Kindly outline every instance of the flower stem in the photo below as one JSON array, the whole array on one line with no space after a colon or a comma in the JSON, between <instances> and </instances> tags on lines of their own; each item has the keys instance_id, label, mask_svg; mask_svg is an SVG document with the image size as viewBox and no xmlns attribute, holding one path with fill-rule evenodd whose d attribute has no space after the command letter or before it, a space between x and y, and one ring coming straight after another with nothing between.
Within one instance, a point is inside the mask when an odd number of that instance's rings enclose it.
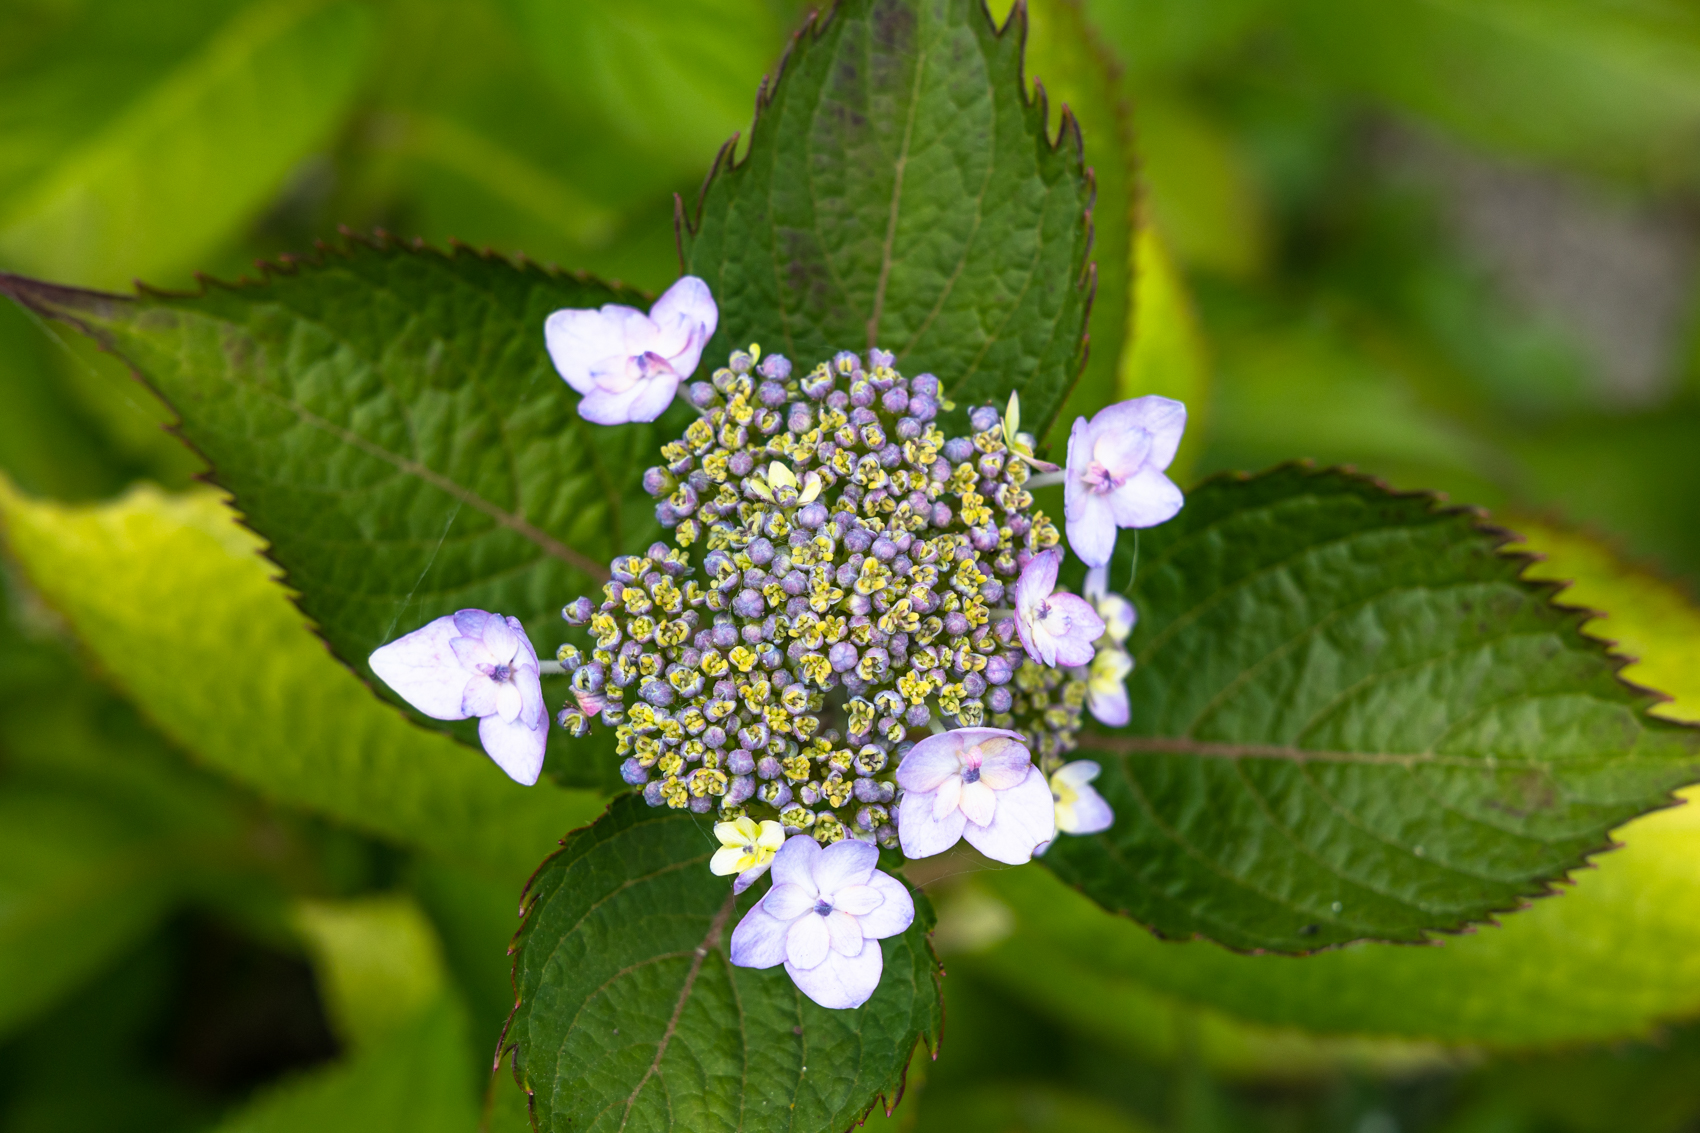
<instances>
[{"instance_id":1,"label":"flower stem","mask_svg":"<svg viewBox=\"0 0 1700 1133\"><path fill-rule=\"evenodd\" d=\"M1029 477L1024 486L1029 490L1035 490L1065 483L1066 477L1066 470L1057 470L1059 471L1040 473Z\"/></svg>"},{"instance_id":2,"label":"flower stem","mask_svg":"<svg viewBox=\"0 0 1700 1133\"><path fill-rule=\"evenodd\" d=\"M561 662L557 661L540 660L539 665L539 671L540 675L557 675L564 674L565 670Z\"/></svg>"}]
</instances>

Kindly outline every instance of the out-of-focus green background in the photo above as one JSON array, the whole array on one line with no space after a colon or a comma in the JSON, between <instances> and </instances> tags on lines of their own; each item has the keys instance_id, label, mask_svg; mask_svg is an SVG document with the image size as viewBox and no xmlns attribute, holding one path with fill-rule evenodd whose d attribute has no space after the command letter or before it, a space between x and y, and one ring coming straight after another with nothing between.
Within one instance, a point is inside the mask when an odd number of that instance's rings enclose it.
<instances>
[{"instance_id":1,"label":"out-of-focus green background","mask_svg":"<svg viewBox=\"0 0 1700 1133\"><path fill-rule=\"evenodd\" d=\"M1700 576L1700 9L1659 0L1096 0L1083 8L1127 112L1138 177L1101 173L1100 211L1138 218L1134 337L1117 361L1123 391L1184 395L1193 413L1180 479L1300 457L1354 464L1403 488L1432 488L1666 579L1664 631L1688 633L1686 596ZM788 0L7 0L0 8L0 269L96 288L192 286L196 270L231 278L347 227L469 243L659 289L677 275L672 195L690 200L723 140L747 126L756 88L804 13ZM482 1087L504 1006L500 953L512 908L447 867L256 798L199 770L116 695L12 571L0 635L0 1131L511 1128L511 1100ZM949 1014L943 1059L916 1067L898 1121L917 1130L1543 1133L1700 1130L1700 1032L1675 1025L1610 1047L1517 1050L1255 1028L1159 994L1118 1000L1113 1026L1050 1002L996 959L1012 946L1010 909L972 879L938 878ZM166 413L107 356L11 306L0 306L0 469L27 495L77 503L113 499L140 481L185 490L198 461L159 427ZM1120 145L1087 131L1088 163L1125 162ZM1037 6L1041 37L1070 22L1053 0ZM1691 637L1661 642L1667 654L1697 660ZM1032 66L1053 92L1084 82Z\"/></svg>"}]
</instances>

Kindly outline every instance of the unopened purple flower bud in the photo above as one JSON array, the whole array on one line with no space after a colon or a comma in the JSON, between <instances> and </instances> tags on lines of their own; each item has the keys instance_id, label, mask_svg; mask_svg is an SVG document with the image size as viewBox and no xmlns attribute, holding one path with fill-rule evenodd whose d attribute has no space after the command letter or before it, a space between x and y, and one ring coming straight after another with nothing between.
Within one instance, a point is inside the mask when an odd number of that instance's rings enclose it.
<instances>
[{"instance_id":1,"label":"unopened purple flower bud","mask_svg":"<svg viewBox=\"0 0 1700 1133\"><path fill-rule=\"evenodd\" d=\"M944 622L946 632L953 637L967 634L970 627L967 617L960 611L954 611L946 615Z\"/></svg>"},{"instance_id":2,"label":"unopened purple flower bud","mask_svg":"<svg viewBox=\"0 0 1700 1133\"><path fill-rule=\"evenodd\" d=\"M660 807L665 805L661 782L657 780L651 780L645 787L643 791L644 800L650 807Z\"/></svg>"},{"instance_id":3,"label":"unopened purple flower bud","mask_svg":"<svg viewBox=\"0 0 1700 1133\"><path fill-rule=\"evenodd\" d=\"M953 515L952 509L947 505L941 502L933 505L931 515L931 521L934 527L945 528L950 525Z\"/></svg>"},{"instance_id":4,"label":"unopened purple flower bud","mask_svg":"<svg viewBox=\"0 0 1700 1133\"><path fill-rule=\"evenodd\" d=\"M562 617L570 626L582 626L588 624L595 611L595 606L588 597L581 596L562 608Z\"/></svg>"},{"instance_id":5,"label":"unopened purple flower bud","mask_svg":"<svg viewBox=\"0 0 1700 1133\"><path fill-rule=\"evenodd\" d=\"M986 554L996 549L999 537L997 529L989 524L970 529L969 536L971 544L976 550Z\"/></svg>"},{"instance_id":6,"label":"unopened purple flower bud","mask_svg":"<svg viewBox=\"0 0 1700 1133\"><path fill-rule=\"evenodd\" d=\"M875 559L888 564L898 556L898 548L895 542L882 535L872 543L870 550Z\"/></svg>"},{"instance_id":7,"label":"unopened purple flower bud","mask_svg":"<svg viewBox=\"0 0 1700 1133\"><path fill-rule=\"evenodd\" d=\"M754 795L756 788L756 780L751 776L746 774L734 777L728 785L724 799L724 805L741 805Z\"/></svg>"},{"instance_id":8,"label":"unopened purple flower bud","mask_svg":"<svg viewBox=\"0 0 1700 1133\"><path fill-rule=\"evenodd\" d=\"M646 493L657 498L665 496L672 492L676 484L675 478L664 468L660 467L651 467L643 473L642 486Z\"/></svg>"},{"instance_id":9,"label":"unopened purple flower bud","mask_svg":"<svg viewBox=\"0 0 1700 1133\"><path fill-rule=\"evenodd\" d=\"M891 368L895 362L895 353L878 347L871 347L868 354L868 363L871 368Z\"/></svg>"},{"instance_id":10,"label":"unopened purple flower bud","mask_svg":"<svg viewBox=\"0 0 1700 1133\"><path fill-rule=\"evenodd\" d=\"M931 712L925 704L918 704L908 707L905 716L905 722L911 727L925 727L931 719Z\"/></svg>"},{"instance_id":11,"label":"unopened purple flower bud","mask_svg":"<svg viewBox=\"0 0 1700 1133\"><path fill-rule=\"evenodd\" d=\"M975 432L984 432L994 429L999 425L1001 418L997 409L990 405L976 407L970 410L969 418L971 426Z\"/></svg>"},{"instance_id":12,"label":"unopened purple flower bud","mask_svg":"<svg viewBox=\"0 0 1700 1133\"><path fill-rule=\"evenodd\" d=\"M802 378L800 383L803 394L816 402L826 397L831 402L830 394L837 392L834 388L834 380L831 374L814 371Z\"/></svg>"},{"instance_id":13,"label":"unopened purple flower bud","mask_svg":"<svg viewBox=\"0 0 1700 1133\"><path fill-rule=\"evenodd\" d=\"M703 381L693 382L688 388L687 395L688 402L699 409L705 409L712 405L718 396L717 392L709 382Z\"/></svg>"},{"instance_id":14,"label":"unopened purple flower bud","mask_svg":"<svg viewBox=\"0 0 1700 1133\"><path fill-rule=\"evenodd\" d=\"M727 761L727 770L734 775L751 775L755 770L755 760L749 751L742 749L737 749L730 754Z\"/></svg>"},{"instance_id":15,"label":"unopened purple flower bud","mask_svg":"<svg viewBox=\"0 0 1700 1133\"><path fill-rule=\"evenodd\" d=\"M664 681L651 678L643 682L639 690L639 696L648 703L657 707L666 707L672 704L674 698L674 691L670 685Z\"/></svg>"},{"instance_id":16,"label":"unopened purple flower bud","mask_svg":"<svg viewBox=\"0 0 1700 1133\"><path fill-rule=\"evenodd\" d=\"M785 608L786 616L794 620L810 609L809 599L802 596L788 597Z\"/></svg>"},{"instance_id":17,"label":"unopened purple flower bud","mask_svg":"<svg viewBox=\"0 0 1700 1133\"><path fill-rule=\"evenodd\" d=\"M773 381L766 381L761 384L757 392L758 399L765 407L776 408L786 403L786 393L783 385Z\"/></svg>"},{"instance_id":18,"label":"unopened purple flower bud","mask_svg":"<svg viewBox=\"0 0 1700 1133\"><path fill-rule=\"evenodd\" d=\"M765 749L771 736L768 726L764 723L759 722L740 729L738 733L738 739L741 747L747 750Z\"/></svg>"},{"instance_id":19,"label":"unopened purple flower bud","mask_svg":"<svg viewBox=\"0 0 1700 1133\"><path fill-rule=\"evenodd\" d=\"M749 475L754 467L754 457L748 449L742 449L730 455L728 467L732 475L740 477Z\"/></svg>"},{"instance_id":20,"label":"unopened purple flower bud","mask_svg":"<svg viewBox=\"0 0 1700 1133\"><path fill-rule=\"evenodd\" d=\"M875 538L874 533L865 527L857 526L848 531L845 536L845 547L851 554L866 552L871 546Z\"/></svg>"},{"instance_id":21,"label":"unopened purple flower bud","mask_svg":"<svg viewBox=\"0 0 1700 1133\"><path fill-rule=\"evenodd\" d=\"M689 809L696 814L705 814L712 808L714 801L712 797L708 795L692 796L689 801Z\"/></svg>"},{"instance_id":22,"label":"unopened purple flower bud","mask_svg":"<svg viewBox=\"0 0 1700 1133\"><path fill-rule=\"evenodd\" d=\"M834 670L841 673L854 669L859 660L857 648L850 641L841 641L831 646L828 655L828 659Z\"/></svg>"},{"instance_id":23,"label":"unopened purple flower bud","mask_svg":"<svg viewBox=\"0 0 1700 1133\"><path fill-rule=\"evenodd\" d=\"M826 507L817 502L806 505L796 515L797 522L801 527L811 530L817 529L825 523L828 515Z\"/></svg>"},{"instance_id":24,"label":"unopened purple flower bud","mask_svg":"<svg viewBox=\"0 0 1700 1133\"><path fill-rule=\"evenodd\" d=\"M718 750L724 747L727 737L724 728L717 724L714 724L705 729L700 738L702 743L710 749Z\"/></svg>"},{"instance_id":25,"label":"unopened purple flower bud","mask_svg":"<svg viewBox=\"0 0 1700 1133\"><path fill-rule=\"evenodd\" d=\"M731 608L734 615L743 618L760 618L765 612L765 601L758 590L747 588L740 591L733 599Z\"/></svg>"},{"instance_id":26,"label":"unopened purple flower bud","mask_svg":"<svg viewBox=\"0 0 1700 1133\"><path fill-rule=\"evenodd\" d=\"M792 371L792 364L785 356L777 354L770 354L765 356L757 368L757 372L763 377L774 381L783 382L788 379Z\"/></svg>"},{"instance_id":27,"label":"unopened purple flower bud","mask_svg":"<svg viewBox=\"0 0 1700 1133\"><path fill-rule=\"evenodd\" d=\"M906 410L908 403L908 395L906 391L898 386L886 391L881 398L881 405L888 412L901 416Z\"/></svg>"},{"instance_id":28,"label":"unopened purple flower bud","mask_svg":"<svg viewBox=\"0 0 1700 1133\"><path fill-rule=\"evenodd\" d=\"M737 683L730 679L723 679L716 682L713 691L715 700L733 700L737 694Z\"/></svg>"},{"instance_id":29,"label":"unopened purple flower bud","mask_svg":"<svg viewBox=\"0 0 1700 1133\"><path fill-rule=\"evenodd\" d=\"M774 554L774 548L771 542L765 538L758 537L750 543L746 550L752 562L759 566L765 567L772 561Z\"/></svg>"},{"instance_id":30,"label":"unopened purple flower bud","mask_svg":"<svg viewBox=\"0 0 1700 1133\"><path fill-rule=\"evenodd\" d=\"M911 392L908 402L907 409L910 417L923 424L936 418L938 411L938 403L933 397L919 394L913 388L913 382Z\"/></svg>"},{"instance_id":31,"label":"unopened purple flower bud","mask_svg":"<svg viewBox=\"0 0 1700 1133\"><path fill-rule=\"evenodd\" d=\"M871 778L858 778L852 788L853 795L859 801L865 803L878 803L880 796L879 784Z\"/></svg>"},{"instance_id":32,"label":"unopened purple flower bud","mask_svg":"<svg viewBox=\"0 0 1700 1133\"><path fill-rule=\"evenodd\" d=\"M924 427L920 421L912 417L905 416L899 420L895 428L896 435L900 440L907 441L914 440L920 437L924 431Z\"/></svg>"},{"instance_id":33,"label":"unopened purple flower bud","mask_svg":"<svg viewBox=\"0 0 1700 1133\"><path fill-rule=\"evenodd\" d=\"M899 467L905 461L902 447L894 442L889 442L880 449L878 454L879 462L883 468L892 469Z\"/></svg>"},{"instance_id":34,"label":"unopened purple flower bud","mask_svg":"<svg viewBox=\"0 0 1700 1133\"><path fill-rule=\"evenodd\" d=\"M912 397L916 395L931 397L937 397L939 390L939 381L932 373L922 373L909 379L909 386Z\"/></svg>"},{"instance_id":35,"label":"unopened purple flower bud","mask_svg":"<svg viewBox=\"0 0 1700 1133\"><path fill-rule=\"evenodd\" d=\"M681 517L679 512L669 501L662 501L656 505L655 514L657 522L662 526L668 528L677 527Z\"/></svg>"},{"instance_id":36,"label":"unopened purple flower bud","mask_svg":"<svg viewBox=\"0 0 1700 1133\"><path fill-rule=\"evenodd\" d=\"M993 623L993 633L1002 644L1009 645L1015 638L1017 633L1014 618L1004 618Z\"/></svg>"},{"instance_id":37,"label":"unopened purple flower bud","mask_svg":"<svg viewBox=\"0 0 1700 1133\"><path fill-rule=\"evenodd\" d=\"M761 643L763 639L762 629L760 623L751 623L746 625L740 630L740 635L744 643L752 646Z\"/></svg>"},{"instance_id":38,"label":"unopened purple flower bud","mask_svg":"<svg viewBox=\"0 0 1700 1133\"><path fill-rule=\"evenodd\" d=\"M852 406L865 409L873 404L878 393L869 382L863 381L853 383L850 390L850 402ZM868 422L857 422L854 416L852 416L852 424L862 424Z\"/></svg>"},{"instance_id":39,"label":"unopened purple flower bud","mask_svg":"<svg viewBox=\"0 0 1700 1133\"><path fill-rule=\"evenodd\" d=\"M717 618L711 632L712 642L715 646L721 649L727 649L737 644L737 628L729 618Z\"/></svg>"},{"instance_id":40,"label":"unopened purple flower bud","mask_svg":"<svg viewBox=\"0 0 1700 1133\"><path fill-rule=\"evenodd\" d=\"M698 503L698 493L687 483L681 486L670 500L677 515L681 517L688 516L694 512Z\"/></svg>"},{"instance_id":41,"label":"unopened purple flower bud","mask_svg":"<svg viewBox=\"0 0 1700 1133\"><path fill-rule=\"evenodd\" d=\"M620 771L621 777L628 785L641 786L649 781L649 771L645 768L634 758L628 758L621 764Z\"/></svg>"},{"instance_id":42,"label":"unopened purple flower bud","mask_svg":"<svg viewBox=\"0 0 1700 1133\"><path fill-rule=\"evenodd\" d=\"M781 763L775 756L767 755L755 763L755 772L762 780L773 780L779 778L783 773L783 768ZM751 753L743 752L746 756Z\"/></svg>"},{"instance_id":43,"label":"unopened purple flower bud","mask_svg":"<svg viewBox=\"0 0 1700 1133\"><path fill-rule=\"evenodd\" d=\"M981 674L971 672L963 677L961 683L965 692L971 697L980 697L986 692L987 683Z\"/></svg>"},{"instance_id":44,"label":"unopened purple flower bud","mask_svg":"<svg viewBox=\"0 0 1700 1133\"><path fill-rule=\"evenodd\" d=\"M991 579L981 585L979 593L985 602L994 605L1002 601L1005 591L1005 584L996 579Z\"/></svg>"},{"instance_id":45,"label":"unopened purple flower bud","mask_svg":"<svg viewBox=\"0 0 1700 1133\"><path fill-rule=\"evenodd\" d=\"M1005 654L995 654L988 658L983 674L985 680L992 685L999 686L1006 684L1012 679L1015 667L1011 658Z\"/></svg>"},{"instance_id":46,"label":"unopened purple flower bud","mask_svg":"<svg viewBox=\"0 0 1700 1133\"><path fill-rule=\"evenodd\" d=\"M969 460L973 455L975 450L971 440L964 437L953 437L946 441L942 451L944 457L953 467Z\"/></svg>"},{"instance_id":47,"label":"unopened purple flower bud","mask_svg":"<svg viewBox=\"0 0 1700 1133\"><path fill-rule=\"evenodd\" d=\"M812 806L819 802L821 796L819 791L812 783L801 786L797 792L799 801L805 806Z\"/></svg>"},{"instance_id":48,"label":"unopened purple flower bud","mask_svg":"<svg viewBox=\"0 0 1700 1133\"><path fill-rule=\"evenodd\" d=\"M813 415L809 406L805 403L793 403L789 408L786 421L787 428L790 432L801 434L808 432L813 425Z\"/></svg>"}]
</instances>

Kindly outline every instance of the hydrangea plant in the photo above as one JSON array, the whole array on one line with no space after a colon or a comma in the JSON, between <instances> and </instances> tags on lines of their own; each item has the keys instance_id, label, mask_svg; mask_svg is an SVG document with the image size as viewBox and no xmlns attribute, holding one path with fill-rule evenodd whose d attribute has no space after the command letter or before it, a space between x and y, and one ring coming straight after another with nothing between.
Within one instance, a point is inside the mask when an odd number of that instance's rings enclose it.
<instances>
[{"instance_id":1,"label":"hydrangea plant","mask_svg":"<svg viewBox=\"0 0 1700 1133\"><path fill-rule=\"evenodd\" d=\"M513 950L516 1004L501 1045L542 1129L845 1129L897 1095L917 1044L937 1054L942 1018L930 904L903 869L935 854L1053 871L1103 908L1164 936L1297 955L1362 940L1422 942L1520 908L1609 844L1608 831L1700 777L1696 731L1647 714L1651 698L1617 680L1615 659L1476 515L1342 471L1294 465L1180 489L1166 474L1184 434L1187 407L1088 370L1095 184L1077 126L1022 77L1023 9L1000 30L976 0L844 0L802 31L763 94L742 158L729 145L691 211L679 205L680 279L660 297L462 248L441 252L378 235L193 294L102 295L6 276L0 290L119 352L167 402L331 649L417 723L463 740L516 808L565 779L606 782L611 799L531 877Z\"/></svg>"}]
</instances>

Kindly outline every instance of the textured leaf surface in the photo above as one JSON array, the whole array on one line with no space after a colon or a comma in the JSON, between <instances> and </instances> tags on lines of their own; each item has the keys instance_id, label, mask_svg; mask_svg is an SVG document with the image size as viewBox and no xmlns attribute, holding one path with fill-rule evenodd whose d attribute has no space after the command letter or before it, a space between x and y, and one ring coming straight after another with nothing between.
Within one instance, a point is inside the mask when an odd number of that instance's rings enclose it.
<instances>
[{"instance_id":1,"label":"textured leaf surface","mask_svg":"<svg viewBox=\"0 0 1700 1133\"><path fill-rule=\"evenodd\" d=\"M1518 1048L1642 1037L1660 1024L1700 1014L1700 809L1693 788L1682 792L1690 804L1643 816L1614 833L1623 848L1601 856L1567 888L1503 922L1426 949L1364 943L1304 959L1237 955L1209 943L1164 943L1125 919L1105 917L1097 906L1037 871L990 872L979 879L1013 913L1014 931L1005 942L974 958L974 972L986 973L1039 1008L1091 1025L1119 1003L1131 1011L1154 994L1223 1010L1241 1019L1317 1032L1389 1035ZM1605 611L1587 630L1613 639L1639 659L1624 675L1675 695L1658 712L1686 719L1700 718L1700 687L1693 662L1694 642L1700 639L1700 610L1676 588L1627 566L1584 536L1518 523L1532 548L1549 557L1529 569L1529 576L1575 581L1560 600Z\"/></svg>"},{"instance_id":2,"label":"textured leaf surface","mask_svg":"<svg viewBox=\"0 0 1700 1133\"><path fill-rule=\"evenodd\" d=\"M1130 645L1139 663L1129 679L1134 719L1122 734L1085 737L1106 770L1099 784L1119 819L1106 834L1060 840L1045 863L1103 904L1172 937L1205 937L1236 948L1296 952L1362 939L1417 941L1519 907L1606 844L1609 829L1669 801L1669 791L1700 776L1700 731L1647 715L1652 698L1617 679L1620 662L1578 629L1585 615L1551 604L1552 586L1520 579L1526 561L1497 551L1504 537L1482 529L1471 514L1437 508L1427 496L1399 496L1356 476L1288 467L1255 478L1214 480L1193 493L1177 520L1144 533L1133 597L1143 616ZM1132 569L1133 541L1124 537L1112 578L1125 580Z\"/></svg>"},{"instance_id":3,"label":"textured leaf surface","mask_svg":"<svg viewBox=\"0 0 1700 1133\"><path fill-rule=\"evenodd\" d=\"M528 790L513 783L483 755L416 726L377 701L312 637L258 552L259 543L211 492L176 498L141 488L110 505L74 507L27 501L9 490L0 491L6 543L39 593L62 613L113 681L172 739L207 765L269 796L505 876L523 876L558 838L602 809L596 794L558 789L546 781Z\"/></svg>"},{"instance_id":4,"label":"textured leaf surface","mask_svg":"<svg viewBox=\"0 0 1700 1133\"><path fill-rule=\"evenodd\" d=\"M778 78L759 107L746 158L711 175L695 225L680 235L686 265L709 283L722 307L710 358L753 339L808 368L837 350L881 345L896 352L904 372L933 371L958 402L1000 401L1019 388L1034 435L1043 436L1077 375L1092 283L1087 265L1092 184L1082 165L1078 130L1068 118L1054 147L1045 136L1045 107L1026 101L1022 84L1023 12L998 34L978 0L844 0L827 19L800 33Z\"/></svg>"},{"instance_id":5,"label":"textured leaf surface","mask_svg":"<svg viewBox=\"0 0 1700 1133\"><path fill-rule=\"evenodd\" d=\"M923 897L917 899L917 921L906 933L882 941L885 970L879 989L867 1004L850 1012L821 1009L800 994L781 967L761 971L731 967L727 947L738 918L767 890L765 881L734 902L727 882L708 873L707 862L717 845L704 819L651 808L627 794L591 827L575 833L532 879L514 970L519 1001L507 1037L516 1047L516 1072L533 1097L538 1126L544 1130L844 1130L863 1117L880 1098L895 1104L912 1049L921 1041L936 1049L942 1017L936 962L924 937L933 919Z\"/></svg>"},{"instance_id":6,"label":"textured leaf surface","mask_svg":"<svg viewBox=\"0 0 1700 1133\"><path fill-rule=\"evenodd\" d=\"M180 433L206 456L249 525L266 537L299 601L340 657L364 674L370 650L444 613L471 606L519 616L545 658L562 637L562 604L599 586L611 556L647 547L653 526L652 502L637 488L641 469L656 458L650 426L598 427L576 417L576 396L555 373L542 346L542 322L554 309L644 299L589 281L460 251L448 254L355 244L346 252L242 286L210 285L203 295L117 298L0 279L22 302L85 329L129 361L180 415Z\"/></svg>"}]
</instances>

